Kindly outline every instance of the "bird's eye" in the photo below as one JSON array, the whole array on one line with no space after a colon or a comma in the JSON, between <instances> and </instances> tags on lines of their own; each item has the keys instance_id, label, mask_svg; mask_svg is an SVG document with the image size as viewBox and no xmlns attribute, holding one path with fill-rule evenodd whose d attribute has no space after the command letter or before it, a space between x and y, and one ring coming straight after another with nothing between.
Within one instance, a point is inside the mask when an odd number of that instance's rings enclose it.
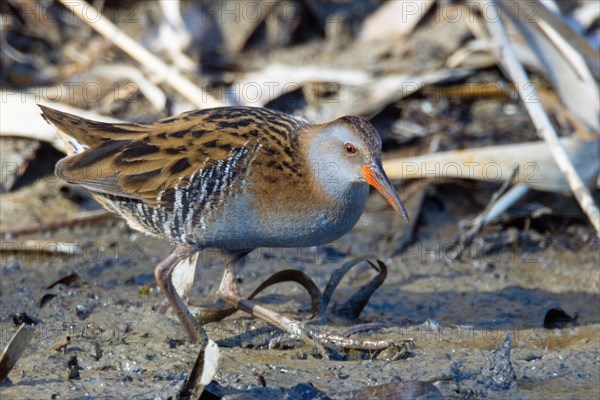
<instances>
[{"instance_id":1,"label":"bird's eye","mask_svg":"<svg viewBox=\"0 0 600 400\"><path fill-rule=\"evenodd\" d=\"M350 155L356 153L356 149L354 145L351 143L346 143L344 146L345 152Z\"/></svg>"}]
</instances>

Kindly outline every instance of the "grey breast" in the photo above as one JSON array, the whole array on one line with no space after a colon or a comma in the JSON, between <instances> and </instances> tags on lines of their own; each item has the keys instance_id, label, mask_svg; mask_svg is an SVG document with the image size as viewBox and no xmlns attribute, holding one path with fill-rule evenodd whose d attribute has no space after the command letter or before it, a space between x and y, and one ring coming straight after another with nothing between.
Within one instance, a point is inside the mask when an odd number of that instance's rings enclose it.
<instances>
[{"instance_id":1,"label":"grey breast","mask_svg":"<svg viewBox=\"0 0 600 400\"><path fill-rule=\"evenodd\" d=\"M274 204L270 206L271 212L263 213L258 212L252 205L248 196L232 196L226 204L227 212L211 222L210 228L203 231L201 239L203 246L236 249L249 249L261 247L303 247L321 245L335 240L347 233L356 223L362 214L368 195L368 186L364 184L357 184L349 187L346 196L324 205L318 205L311 203L311 199L297 199L305 204L306 208L296 212L285 211L290 208L283 204Z\"/></svg>"}]
</instances>

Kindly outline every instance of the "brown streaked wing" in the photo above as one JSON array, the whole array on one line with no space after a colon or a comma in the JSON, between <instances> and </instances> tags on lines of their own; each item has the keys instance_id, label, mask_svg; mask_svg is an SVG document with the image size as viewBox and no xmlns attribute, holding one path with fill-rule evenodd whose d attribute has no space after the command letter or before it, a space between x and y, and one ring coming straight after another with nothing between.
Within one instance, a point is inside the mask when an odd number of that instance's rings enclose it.
<instances>
[{"instance_id":1,"label":"brown streaked wing","mask_svg":"<svg viewBox=\"0 0 600 400\"><path fill-rule=\"evenodd\" d=\"M227 168L231 155L239 155L241 148L255 149L260 142L270 143L270 148L280 155L285 155L285 151L296 139L296 133L307 122L284 114L264 109L244 107L228 107L194 111L158 121L146 126L147 132L130 140L112 140L99 142L82 153L65 158L58 163L56 170L58 176L70 182L80 184L92 191L141 200L152 205L158 205L160 198L170 198L162 195L177 187L187 185L191 176L210 168ZM243 152L247 157L251 152Z\"/></svg>"}]
</instances>

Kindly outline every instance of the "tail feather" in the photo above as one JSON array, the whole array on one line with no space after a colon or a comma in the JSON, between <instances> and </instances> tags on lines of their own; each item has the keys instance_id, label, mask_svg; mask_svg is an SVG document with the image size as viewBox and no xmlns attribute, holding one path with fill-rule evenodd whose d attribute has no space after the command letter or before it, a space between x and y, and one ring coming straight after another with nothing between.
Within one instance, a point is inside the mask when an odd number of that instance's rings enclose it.
<instances>
[{"instance_id":1,"label":"tail feather","mask_svg":"<svg viewBox=\"0 0 600 400\"><path fill-rule=\"evenodd\" d=\"M47 122L55 127L59 136L64 142L68 155L78 154L84 151L91 146L95 145L107 140L130 140L148 132L148 126L141 124L112 124L94 121L61 111L42 105L38 105L42 111L42 115Z\"/></svg>"}]
</instances>

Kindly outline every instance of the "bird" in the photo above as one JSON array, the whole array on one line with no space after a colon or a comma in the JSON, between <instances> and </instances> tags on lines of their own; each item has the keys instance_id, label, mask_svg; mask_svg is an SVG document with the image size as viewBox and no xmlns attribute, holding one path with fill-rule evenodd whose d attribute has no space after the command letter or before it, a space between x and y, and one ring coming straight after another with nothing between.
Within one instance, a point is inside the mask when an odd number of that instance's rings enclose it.
<instances>
[{"instance_id":1,"label":"bird","mask_svg":"<svg viewBox=\"0 0 600 400\"><path fill-rule=\"evenodd\" d=\"M147 124L137 123L102 123L40 105L44 119L55 127L67 150L67 156L56 163L55 172L59 178L87 189L102 206L124 218L134 230L167 240L173 244L174 251L154 268L156 280L191 341L205 346L208 340L204 329L192 315L173 285L172 274L178 263L205 249L218 249L226 255L224 273L218 292L224 301L273 325L296 337L300 337L302 326L292 319L255 304L241 296L236 285L236 277L247 254L260 247L305 247L322 245L340 238L354 226L363 212L371 185L378 190L408 223L408 216L401 199L386 175L381 163L382 145L380 136L368 120L359 116L345 116L324 124L313 124L302 118L266 108L234 106L195 110Z\"/></svg>"}]
</instances>

